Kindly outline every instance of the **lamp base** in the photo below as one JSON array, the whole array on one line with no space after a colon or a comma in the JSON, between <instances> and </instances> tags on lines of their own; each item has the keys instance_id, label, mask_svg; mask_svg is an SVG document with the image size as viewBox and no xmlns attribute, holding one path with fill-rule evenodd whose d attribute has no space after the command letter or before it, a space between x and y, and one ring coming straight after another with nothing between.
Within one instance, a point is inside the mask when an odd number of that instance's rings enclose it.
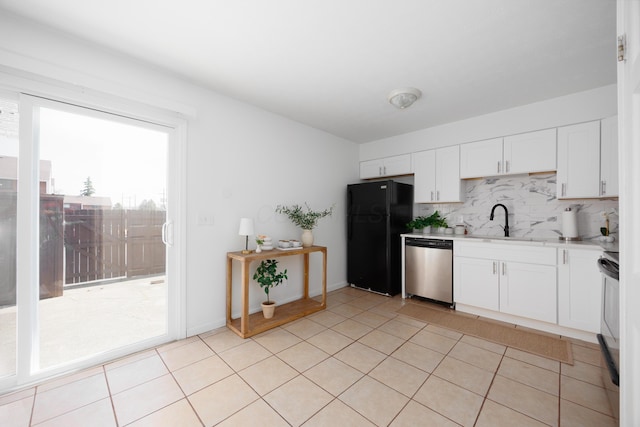
<instances>
[{"instance_id":1,"label":"lamp base","mask_svg":"<svg viewBox=\"0 0 640 427\"><path fill-rule=\"evenodd\" d=\"M249 254L253 252L252 250L242 250L241 253L244 254Z\"/></svg>"}]
</instances>

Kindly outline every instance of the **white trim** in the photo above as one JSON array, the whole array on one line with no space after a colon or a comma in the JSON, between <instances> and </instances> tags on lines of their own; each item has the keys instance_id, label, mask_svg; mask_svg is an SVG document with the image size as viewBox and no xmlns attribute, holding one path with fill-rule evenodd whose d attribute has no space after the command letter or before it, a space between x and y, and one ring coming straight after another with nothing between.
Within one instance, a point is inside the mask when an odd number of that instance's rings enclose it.
<instances>
[{"instance_id":1,"label":"white trim","mask_svg":"<svg viewBox=\"0 0 640 427\"><path fill-rule=\"evenodd\" d=\"M136 88L129 87L81 72L74 69L63 67L9 50L0 47L0 55L3 59L0 65L0 73L11 77L12 85L16 88L28 87L32 90L47 94L51 96L56 95L56 91L76 93L82 95L108 97L130 102L139 103L166 111L171 111L189 117L196 117L196 108L157 95L143 92ZM71 80L75 83L67 83ZM24 82L28 82L25 86Z\"/></svg>"},{"instance_id":2,"label":"white trim","mask_svg":"<svg viewBox=\"0 0 640 427\"><path fill-rule=\"evenodd\" d=\"M36 142L38 136L33 134L37 128L38 117L31 97L20 97L19 104L20 121L19 126L20 139L18 180L20 187L17 198L17 231L16 275L17 341L16 380L18 384L30 380L30 372L33 366L37 366L38 362L35 357L38 353L37 348L39 341L36 329L31 326L39 324L36 306L39 296L39 269L33 268L38 262L39 228L39 195L38 186L39 154Z\"/></svg>"}]
</instances>

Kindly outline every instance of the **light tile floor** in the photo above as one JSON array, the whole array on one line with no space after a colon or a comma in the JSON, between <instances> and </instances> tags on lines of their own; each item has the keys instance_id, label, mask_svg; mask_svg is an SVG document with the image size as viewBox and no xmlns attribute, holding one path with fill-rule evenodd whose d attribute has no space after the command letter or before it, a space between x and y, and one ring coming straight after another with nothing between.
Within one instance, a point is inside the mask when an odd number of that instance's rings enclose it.
<instances>
[{"instance_id":1,"label":"light tile floor","mask_svg":"<svg viewBox=\"0 0 640 427\"><path fill-rule=\"evenodd\" d=\"M418 321L395 313L403 304L415 302L381 296L346 287L328 295L328 309L284 326L244 340L225 328L172 343L27 389L0 397L0 426L250 426L499 426L616 426L600 378L598 349L595 344L573 341L575 364L571 366Z\"/></svg>"}]
</instances>

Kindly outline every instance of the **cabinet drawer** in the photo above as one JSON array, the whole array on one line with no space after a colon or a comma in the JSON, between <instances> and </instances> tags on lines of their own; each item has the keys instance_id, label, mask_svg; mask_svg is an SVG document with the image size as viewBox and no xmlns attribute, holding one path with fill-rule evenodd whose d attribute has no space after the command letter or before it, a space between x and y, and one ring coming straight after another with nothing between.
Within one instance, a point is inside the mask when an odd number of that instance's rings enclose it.
<instances>
[{"instance_id":1,"label":"cabinet drawer","mask_svg":"<svg viewBox=\"0 0 640 427\"><path fill-rule=\"evenodd\" d=\"M460 256L483 259L490 259L499 260L507 262L519 262L533 264L552 265L556 266L556 249L544 247L512 244L505 244L474 242L468 242L456 242L454 252L456 256Z\"/></svg>"}]
</instances>

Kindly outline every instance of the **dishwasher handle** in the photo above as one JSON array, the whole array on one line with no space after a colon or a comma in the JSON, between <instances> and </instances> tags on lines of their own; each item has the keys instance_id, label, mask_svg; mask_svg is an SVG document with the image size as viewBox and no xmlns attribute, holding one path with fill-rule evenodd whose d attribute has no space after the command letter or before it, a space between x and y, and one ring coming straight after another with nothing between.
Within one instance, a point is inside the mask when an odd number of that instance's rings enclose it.
<instances>
[{"instance_id":1,"label":"dishwasher handle","mask_svg":"<svg viewBox=\"0 0 640 427\"><path fill-rule=\"evenodd\" d=\"M453 249L453 240L436 239L410 238L405 239L405 246L411 246L429 248L451 250Z\"/></svg>"}]
</instances>

